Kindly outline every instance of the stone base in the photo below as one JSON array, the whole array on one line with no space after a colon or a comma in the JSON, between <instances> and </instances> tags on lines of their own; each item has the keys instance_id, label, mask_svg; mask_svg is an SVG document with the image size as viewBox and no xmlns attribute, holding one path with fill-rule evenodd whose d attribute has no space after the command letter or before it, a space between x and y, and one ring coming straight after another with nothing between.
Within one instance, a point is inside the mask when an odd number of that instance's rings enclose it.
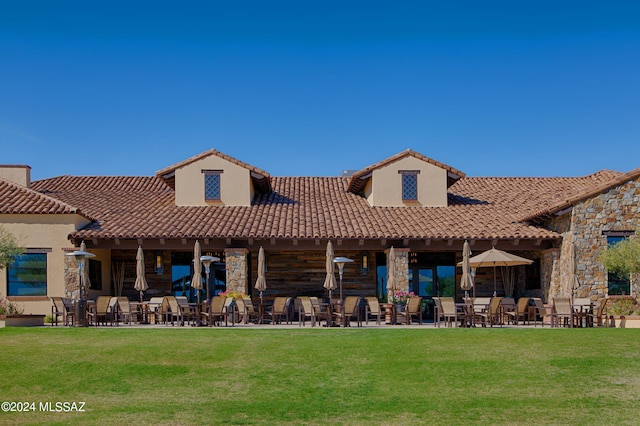
<instances>
[{"instance_id":1,"label":"stone base","mask_svg":"<svg viewBox=\"0 0 640 426\"><path fill-rule=\"evenodd\" d=\"M616 328L640 328L640 316L615 316L614 318L615 324L614 322Z\"/></svg>"},{"instance_id":2,"label":"stone base","mask_svg":"<svg viewBox=\"0 0 640 426\"><path fill-rule=\"evenodd\" d=\"M23 327L44 326L44 321L45 315L14 315L10 316L0 316L0 328L7 327Z\"/></svg>"}]
</instances>

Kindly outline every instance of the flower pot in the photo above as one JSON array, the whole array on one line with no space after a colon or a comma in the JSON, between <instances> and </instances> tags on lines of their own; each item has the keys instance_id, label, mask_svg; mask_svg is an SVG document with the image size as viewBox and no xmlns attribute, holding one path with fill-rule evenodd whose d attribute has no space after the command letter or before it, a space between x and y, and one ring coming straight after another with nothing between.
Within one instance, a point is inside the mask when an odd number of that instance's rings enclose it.
<instances>
[{"instance_id":1,"label":"flower pot","mask_svg":"<svg viewBox=\"0 0 640 426\"><path fill-rule=\"evenodd\" d=\"M640 316L636 315L622 315L620 316L613 316L614 324L616 328L640 328Z\"/></svg>"},{"instance_id":2,"label":"flower pot","mask_svg":"<svg viewBox=\"0 0 640 426\"><path fill-rule=\"evenodd\" d=\"M44 326L44 321L45 315L2 315L0 318L0 328L5 327L21 327L40 326Z\"/></svg>"}]
</instances>

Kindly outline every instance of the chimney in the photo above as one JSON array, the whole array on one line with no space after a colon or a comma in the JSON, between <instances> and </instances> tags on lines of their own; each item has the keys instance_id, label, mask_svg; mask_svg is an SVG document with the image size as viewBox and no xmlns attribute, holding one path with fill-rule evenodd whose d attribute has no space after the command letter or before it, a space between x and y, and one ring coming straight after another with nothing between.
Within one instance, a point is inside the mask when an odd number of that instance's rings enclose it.
<instances>
[{"instance_id":1,"label":"chimney","mask_svg":"<svg viewBox=\"0 0 640 426\"><path fill-rule=\"evenodd\" d=\"M26 165L0 165L0 177L6 180L27 188L31 187L30 186L30 175L31 167Z\"/></svg>"}]
</instances>

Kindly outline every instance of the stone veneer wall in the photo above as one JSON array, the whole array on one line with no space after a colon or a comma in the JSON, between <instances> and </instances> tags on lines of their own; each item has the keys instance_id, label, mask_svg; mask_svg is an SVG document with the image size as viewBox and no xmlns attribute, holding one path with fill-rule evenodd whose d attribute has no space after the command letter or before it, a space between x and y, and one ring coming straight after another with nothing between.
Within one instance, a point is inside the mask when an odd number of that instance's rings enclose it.
<instances>
[{"instance_id":1,"label":"stone veneer wall","mask_svg":"<svg viewBox=\"0 0 640 426\"><path fill-rule=\"evenodd\" d=\"M606 270L599 259L601 252L607 248L607 238L602 232L609 231L637 231L640 224L640 178L631 181L574 205L572 215L572 232L574 237L577 262L577 277L580 283L580 287L577 293L577 297L590 297L594 300L606 297L608 289L608 275ZM633 283L637 286L639 276L634 276ZM632 292L638 293L636 288Z\"/></svg>"},{"instance_id":2,"label":"stone veneer wall","mask_svg":"<svg viewBox=\"0 0 640 426\"><path fill-rule=\"evenodd\" d=\"M559 284L558 276L559 278L559 265L560 249L556 248L541 251L541 274L543 301L550 303L553 297L558 297L557 292L557 287Z\"/></svg>"},{"instance_id":3,"label":"stone veneer wall","mask_svg":"<svg viewBox=\"0 0 640 426\"><path fill-rule=\"evenodd\" d=\"M394 248L395 256L395 278L401 291L409 292L408 272L409 256L409 249L401 248ZM385 252L388 259L389 251L390 250L386 250ZM388 297L391 298L391 291L388 291Z\"/></svg>"},{"instance_id":4,"label":"stone veneer wall","mask_svg":"<svg viewBox=\"0 0 640 426\"><path fill-rule=\"evenodd\" d=\"M226 282L226 290L248 294L248 260L247 256L249 252L247 249L241 248L225 248Z\"/></svg>"},{"instance_id":5,"label":"stone veneer wall","mask_svg":"<svg viewBox=\"0 0 640 426\"><path fill-rule=\"evenodd\" d=\"M79 276L78 267L76 262L73 256L64 256L64 276L65 284L64 297L76 300L79 298Z\"/></svg>"}]
</instances>

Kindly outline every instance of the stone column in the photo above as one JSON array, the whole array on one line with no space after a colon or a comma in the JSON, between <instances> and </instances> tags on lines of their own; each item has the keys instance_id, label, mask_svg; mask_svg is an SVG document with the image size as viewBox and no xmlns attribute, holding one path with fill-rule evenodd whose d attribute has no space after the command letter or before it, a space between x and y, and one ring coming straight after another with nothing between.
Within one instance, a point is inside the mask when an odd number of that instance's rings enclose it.
<instances>
[{"instance_id":1,"label":"stone column","mask_svg":"<svg viewBox=\"0 0 640 426\"><path fill-rule=\"evenodd\" d=\"M551 302L552 298L561 296L560 291L561 287L560 282L559 259L560 255L560 249L556 248L552 248L542 252L541 263L540 267L541 271L542 291L544 295L544 300L547 304Z\"/></svg>"},{"instance_id":2,"label":"stone column","mask_svg":"<svg viewBox=\"0 0 640 426\"><path fill-rule=\"evenodd\" d=\"M74 256L64 256L64 276L65 284L64 297L69 298L76 301L79 297L79 274L77 262L75 260Z\"/></svg>"},{"instance_id":3,"label":"stone column","mask_svg":"<svg viewBox=\"0 0 640 426\"><path fill-rule=\"evenodd\" d=\"M408 270L409 260L409 249L405 248L394 248L395 256L395 278L397 283L400 289L399 291L409 292ZM387 249L385 252L388 260L389 250L391 249ZM391 298L391 293L388 289L388 297Z\"/></svg>"},{"instance_id":4,"label":"stone column","mask_svg":"<svg viewBox=\"0 0 640 426\"><path fill-rule=\"evenodd\" d=\"M242 248L225 248L226 286L227 291L233 291L248 294L248 256L249 250Z\"/></svg>"}]
</instances>

